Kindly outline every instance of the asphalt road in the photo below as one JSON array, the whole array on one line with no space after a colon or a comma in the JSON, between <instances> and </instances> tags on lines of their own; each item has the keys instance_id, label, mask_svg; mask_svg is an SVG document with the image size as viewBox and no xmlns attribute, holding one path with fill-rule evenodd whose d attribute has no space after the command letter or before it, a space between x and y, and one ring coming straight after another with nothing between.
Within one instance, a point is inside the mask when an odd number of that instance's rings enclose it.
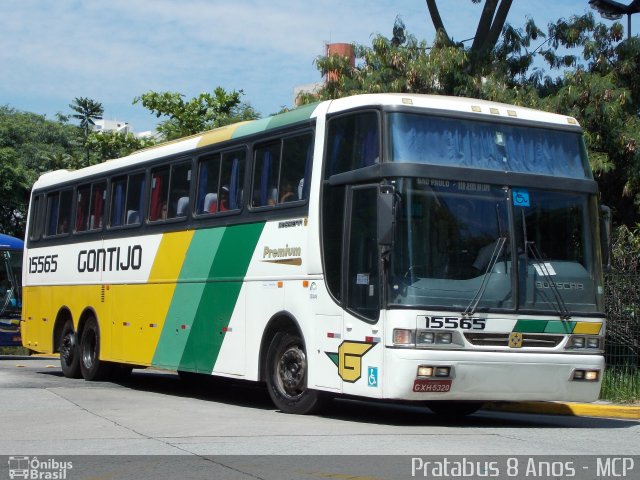
<instances>
[{"instance_id":1,"label":"asphalt road","mask_svg":"<svg viewBox=\"0 0 640 480\"><path fill-rule=\"evenodd\" d=\"M0 454L8 455L115 454L282 455L523 455L637 454L640 435L640 421L483 411L459 420L443 419L420 407L337 399L322 416L299 416L283 414L273 407L264 388L259 385L237 381L215 380L198 387L185 385L174 373L137 369L129 379L120 383L94 382L63 378L56 358L0 357L0 426Z\"/></svg>"}]
</instances>

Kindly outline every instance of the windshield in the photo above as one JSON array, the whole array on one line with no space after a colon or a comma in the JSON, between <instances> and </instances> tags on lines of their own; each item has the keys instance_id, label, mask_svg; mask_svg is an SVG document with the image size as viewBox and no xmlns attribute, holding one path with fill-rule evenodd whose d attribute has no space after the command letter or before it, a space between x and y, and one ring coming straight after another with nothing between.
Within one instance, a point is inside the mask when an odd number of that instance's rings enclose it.
<instances>
[{"instance_id":1,"label":"windshield","mask_svg":"<svg viewBox=\"0 0 640 480\"><path fill-rule=\"evenodd\" d=\"M419 178L398 180L399 201L395 244L392 254L391 303L408 305L439 305L465 309L485 282L484 293L477 307L513 308L507 191L495 186L458 181L435 180Z\"/></svg>"},{"instance_id":2,"label":"windshield","mask_svg":"<svg viewBox=\"0 0 640 480\"><path fill-rule=\"evenodd\" d=\"M592 177L582 138L581 132L470 120L401 112L388 114L390 137L390 161L452 166L557 176L570 178L591 179Z\"/></svg>"},{"instance_id":3,"label":"windshield","mask_svg":"<svg viewBox=\"0 0 640 480\"><path fill-rule=\"evenodd\" d=\"M6 316L11 313L20 312L21 304L21 293L20 288L22 264L22 251L0 250L0 315Z\"/></svg>"},{"instance_id":4,"label":"windshield","mask_svg":"<svg viewBox=\"0 0 640 480\"><path fill-rule=\"evenodd\" d=\"M594 257L593 207L587 195L561 193L452 180L439 180L424 178L404 178L395 180L398 197L395 239L391 257L388 293L390 305L454 308L467 313L491 310L530 310L556 312L593 312L601 310L599 274Z\"/></svg>"}]
</instances>

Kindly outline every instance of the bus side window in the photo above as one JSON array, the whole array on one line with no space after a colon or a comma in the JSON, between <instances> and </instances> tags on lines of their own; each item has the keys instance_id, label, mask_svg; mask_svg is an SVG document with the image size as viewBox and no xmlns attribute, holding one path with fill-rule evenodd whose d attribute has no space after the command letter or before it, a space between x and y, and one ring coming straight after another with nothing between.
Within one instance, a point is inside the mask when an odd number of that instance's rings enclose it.
<instances>
[{"instance_id":1,"label":"bus side window","mask_svg":"<svg viewBox=\"0 0 640 480\"><path fill-rule=\"evenodd\" d=\"M163 167L151 171L150 206L148 214L148 219L151 221L163 220L167 218L168 208L167 201L168 199L169 167Z\"/></svg>"},{"instance_id":2,"label":"bus side window","mask_svg":"<svg viewBox=\"0 0 640 480\"><path fill-rule=\"evenodd\" d=\"M38 240L42 231L41 224L42 217L40 212L41 196L34 196L33 201L31 207L30 222L29 229L29 240Z\"/></svg>"},{"instance_id":3,"label":"bus side window","mask_svg":"<svg viewBox=\"0 0 640 480\"><path fill-rule=\"evenodd\" d=\"M71 189L47 195L46 228L46 236L60 235L69 233L69 229L71 214L72 191Z\"/></svg>"},{"instance_id":4,"label":"bus side window","mask_svg":"<svg viewBox=\"0 0 640 480\"><path fill-rule=\"evenodd\" d=\"M218 195L218 211L233 210L237 210L241 208L243 199L244 166L246 162L246 150L244 148L222 153L221 161L220 184Z\"/></svg>"},{"instance_id":5,"label":"bus side window","mask_svg":"<svg viewBox=\"0 0 640 480\"><path fill-rule=\"evenodd\" d=\"M90 207L89 208L91 193L91 185L84 185L79 187L78 186L76 198L76 211L75 226L74 228L76 232L82 232L88 230L88 222Z\"/></svg>"},{"instance_id":6,"label":"bus side window","mask_svg":"<svg viewBox=\"0 0 640 480\"><path fill-rule=\"evenodd\" d=\"M281 171L280 176L278 198L278 203L282 203L296 201L308 198L308 192L309 178L311 167L313 151L313 137L311 133L304 133L306 134L293 137L288 137L283 140L283 147Z\"/></svg>"},{"instance_id":7,"label":"bus side window","mask_svg":"<svg viewBox=\"0 0 640 480\"><path fill-rule=\"evenodd\" d=\"M171 171L167 209L167 219L185 217L188 215L189 199L191 176L191 161L173 165L172 164Z\"/></svg>"},{"instance_id":8,"label":"bus side window","mask_svg":"<svg viewBox=\"0 0 640 480\"><path fill-rule=\"evenodd\" d=\"M65 190L60 193L59 214L58 234L69 234L69 227L71 216L72 204L72 200L73 194L72 190Z\"/></svg>"},{"instance_id":9,"label":"bus side window","mask_svg":"<svg viewBox=\"0 0 640 480\"><path fill-rule=\"evenodd\" d=\"M92 184L88 223L88 228L91 230L102 230L103 222L106 194L106 182Z\"/></svg>"},{"instance_id":10,"label":"bus side window","mask_svg":"<svg viewBox=\"0 0 640 480\"><path fill-rule=\"evenodd\" d=\"M218 201L217 203L220 171L220 155L218 154L204 156L198 163L198 182L197 193L196 212L199 214L216 213L218 210Z\"/></svg>"},{"instance_id":11,"label":"bus side window","mask_svg":"<svg viewBox=\"0 0 640 480\"><path fill-rule=\"evenodd\" d=\"M112 227L118 227L124 225L125 202L127 181L126 177L118 177L111 181L111 193L110 218L109 225Z\"/></svg>"},{"instance_id":12,"label":"bus side window","mask_svg":"<svg viewBox=\"0 0 640 480\"><path fill-rule=\"evenodd\" d=\"M254 155L254 167L253 186L252 207L260 207L270 205L275 205L278 201L278 185L280 170L281 141L266 144L256 148Z\"/></svg>"},{"instance_id":13,"label":"bus side window","mask_svg":"<svg viewBox=\"0 0 640 480\"><path fill-rule=\"evenodd\" d=\"M135 225L140 224L140 220L143 216L145 183L145 174L142 172L135 174L129 175L127 184L125 208L123 214L126 212L126 218L125 216L126 225Z\"/></svg>"}]
</instances>

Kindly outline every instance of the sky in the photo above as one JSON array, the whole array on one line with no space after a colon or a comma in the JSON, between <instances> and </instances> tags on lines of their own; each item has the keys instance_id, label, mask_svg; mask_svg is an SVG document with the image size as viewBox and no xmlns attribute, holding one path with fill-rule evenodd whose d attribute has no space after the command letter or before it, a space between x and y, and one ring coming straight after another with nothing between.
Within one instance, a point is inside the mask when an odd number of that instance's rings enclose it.
<instances>
[{"instance_id":1,"label":"sky","mask_svg":"<svg viewBox=\"0 0 640 480\"><path fill-rule=\"evenodd\" d=\"M129 122L136 132L154 129L159 119L139 104L132 105L133 99L148 91L175 91L191 98L202 92L212 92L217 86L244 92L243 101L248 102L264 117L293 105L293 87L321 81L313 60L323 54L326 42L370 44L374 33L390 37L395 17L399 16L412 34L431 43L435 32L424 0L324 0L315 2L286 0L54 0L0 0L0 104L54 118L57 112L70 114L69 104L76 97L86 97L102 102L105 112L103 118ZM530 16L544 31L549 22L590 11L587 0L514 0L507 22L520 28ZM468 0L438 0L441 15L450 35L457 40L472 38L483 7Z\"/></svg>"}]
</instances>

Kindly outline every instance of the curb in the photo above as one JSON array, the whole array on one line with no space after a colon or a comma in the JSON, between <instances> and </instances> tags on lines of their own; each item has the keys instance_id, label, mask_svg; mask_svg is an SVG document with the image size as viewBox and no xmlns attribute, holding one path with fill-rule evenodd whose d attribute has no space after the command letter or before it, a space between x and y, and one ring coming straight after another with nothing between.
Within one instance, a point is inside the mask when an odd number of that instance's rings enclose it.
<instances>
[{"instance_id":1,"label":"curb","mask_svg":"<svg viewBox=\"0 0 640 480\"><path fill-rule=\"evenodd\" d=\"M482 408L486 410L509 412L542 414L553 415L566 415L586 417L598 417L640 420L640 406L629 406L602 404L566 403L557 402L489 402Z\"/></svg>"}]
</instances>

